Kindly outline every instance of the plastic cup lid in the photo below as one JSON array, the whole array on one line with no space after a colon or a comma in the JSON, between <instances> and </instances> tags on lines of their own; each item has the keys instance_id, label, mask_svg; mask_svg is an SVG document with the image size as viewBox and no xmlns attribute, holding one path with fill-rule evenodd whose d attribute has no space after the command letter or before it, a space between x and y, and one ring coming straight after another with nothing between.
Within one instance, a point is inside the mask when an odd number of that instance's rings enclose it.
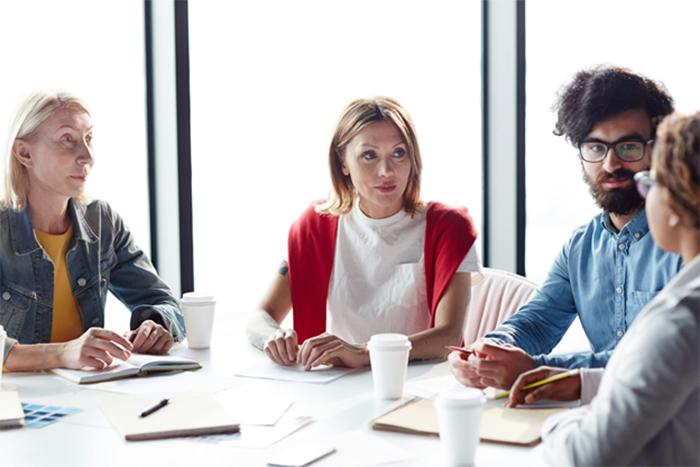
<instances>
[{"instance_id":1,"label":"plastic cup lid","mask_svg":"<svg viewBox=\"0 0 700 467\"><path fill-rule=\"evenodd\" d=\"M486 402L485 394L479 389L466 387L459 389L455 389L438 393L438 394L435 400L436 405L451 406L461 406L459 407L480 405Z\"/></svg>"},{"instance_id":2,"label":"plastic cup lid","mask_svg":"<svg viewBox=\"0 0 700 467\"><path fill-rule=\"evenodd\" d=\"M383 348L411 348L411 343L406 335L395 333L385 333L383 334L378 334L372 335L368 343L368 347Z\"/></svg>"},{"instance_id":3,"label":"plastic cup lid","mask_svg":"<svg viewBox=\"0 0 700 467\"><path fill-rule=\"evenodd\" d=\"M183 294L182 301L189 303L202 303L215 302L215 296L211 294L206 293L194 292L188 292Z\"/></svg>"}]
</instances>

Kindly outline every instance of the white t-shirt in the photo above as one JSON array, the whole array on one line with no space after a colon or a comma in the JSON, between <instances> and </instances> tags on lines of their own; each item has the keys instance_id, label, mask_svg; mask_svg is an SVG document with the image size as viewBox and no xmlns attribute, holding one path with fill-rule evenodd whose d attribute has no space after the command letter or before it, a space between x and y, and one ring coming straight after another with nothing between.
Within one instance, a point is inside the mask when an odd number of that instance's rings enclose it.
<instances>
[{"instance_id":1,"label":"white t-shirt","mask_svg":"<svg viewBox=\"0 0 700 467\"><path fill-rule=\"evenodd\" d=\"M365 343L374 334L384 332L395 332L409 335L429 328L431 315L428 307L423 257L426 222L425 210L419 211L412 217L403 210L388 218L374 219L367 217L359 208L359 203L354 203L353 210L339 219L333 268L328 295L328 328L330 332L351 343ZM481 268L476 251L472 245L456 272L471 272L480 275ZM472 274L472 282L479 280Z\"/></svg>"}]
</instances>

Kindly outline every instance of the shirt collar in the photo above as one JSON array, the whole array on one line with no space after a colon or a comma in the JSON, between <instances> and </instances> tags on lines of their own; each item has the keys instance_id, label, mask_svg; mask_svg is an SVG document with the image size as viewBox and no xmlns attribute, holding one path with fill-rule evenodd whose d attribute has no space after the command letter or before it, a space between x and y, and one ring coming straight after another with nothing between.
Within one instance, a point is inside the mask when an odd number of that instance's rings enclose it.
<instances>
[{"instance_id":1,"label":"shirt collar","mask_svg":"<svg viewBox=\"0 0 700 467\"><path fill-rule=\"evenodd\" d=\"M20 210L11 210L9 218L11 229L11 240L15 253L19 255L25 255L41 248L35 237L34 230L29 213L27 204ZM73 220L73 229L74 233L73 238L87 242L93 242L97 240L97 236L87 223L84 217L84 205L79 205L72 200L69 201L68 211Z\"/></svg>"},{"instance_id":2,"label":"shirt collar","mask_svg":"<svg viewBox=\"0 0 700 467\"><path fill-rule=\"evenodd\" d=\"M628 232L634 240L641 240L649 231L648 223L646 213L643 207L637 215L636 215L618 232L612 222L608 212L603 212L601 219L602 226L608 231L616 235L621 235Z\"/></svg>"}]
</instances>

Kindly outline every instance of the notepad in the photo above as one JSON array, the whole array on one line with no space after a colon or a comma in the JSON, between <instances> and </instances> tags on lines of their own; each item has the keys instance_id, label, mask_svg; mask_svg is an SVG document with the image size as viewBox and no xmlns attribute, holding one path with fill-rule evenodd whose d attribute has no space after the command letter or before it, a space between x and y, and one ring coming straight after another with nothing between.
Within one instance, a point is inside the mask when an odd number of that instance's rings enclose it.
<instances>
[{"instance_id":1,"label":"notepad","mask_svg":"<svg viewBox=\"0 0 700 467\"><path fill-rule=\"evenodd\" d=\"M127 361L115 359L112 365L103 370L89 369L77 370L61 368L50 370L55 374L76 383L81 384L95 383L136 376L143 376L155 372L179 371L184 370L195 370L202 367L197 361L179 356L162 356L139 354L133 354Z\"/></svg>"},{"instance_id":2,"label":"notepad","mask_svg":"<svg viewBox=\"0 0 700 467\"><path fill-rule=\"evenodd\" d=\"M4 429L19 428L24 426L24 412L17 391L0 391L0 429Z\"/></svg>"},{"instance_id":3,"label":"notepad","mask_svg":"<svg viewBox=\"0 0 700 467\"><path fill-rule=\"evenodd\" d=\"M482 413L480 432L480 440L485 441L521 445L533 445L539 443L542 424L550 416L570 409L567 408L548 408L544 409L528 408L505 408L501 402L487 404ZM432 400L426 399L418 399L375 419L372 423L373 429L425 435L438 435L438 428L437 415Z\"/></svg>"},{"instance_id":4,"label":"notepad","mask_svg":"<svg viewBox=\"0 0 700 467\"><path fill-rule=\"evenodd\" d=\"M202 392L198 393L186 393L138 395L116 395L102 399L100 408L116 431L128 441L136 441L204 435L234 433L239 432L239 423L209 394ZM147 417L139 417L143 411L166 397L170 403Z\"/></svg>"}]
</instances>

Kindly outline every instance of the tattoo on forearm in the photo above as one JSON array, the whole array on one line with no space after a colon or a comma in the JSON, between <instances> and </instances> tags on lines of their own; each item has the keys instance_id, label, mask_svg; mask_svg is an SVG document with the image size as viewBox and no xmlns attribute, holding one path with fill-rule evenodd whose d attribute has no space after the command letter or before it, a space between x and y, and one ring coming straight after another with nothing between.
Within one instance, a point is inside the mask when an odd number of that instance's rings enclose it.
<instances>
[{"instance_id":1,"label":"tattoo on forearm","mask_svg":"<svg viewBox=\"0 0 700 467\"><path fill-rule=\"evenodd\" d=\"M288 263L287 261L283 261L280 266L278 270L278 273L283 276L286 276L288 272Z\"/></svg>"}]
</instances>

